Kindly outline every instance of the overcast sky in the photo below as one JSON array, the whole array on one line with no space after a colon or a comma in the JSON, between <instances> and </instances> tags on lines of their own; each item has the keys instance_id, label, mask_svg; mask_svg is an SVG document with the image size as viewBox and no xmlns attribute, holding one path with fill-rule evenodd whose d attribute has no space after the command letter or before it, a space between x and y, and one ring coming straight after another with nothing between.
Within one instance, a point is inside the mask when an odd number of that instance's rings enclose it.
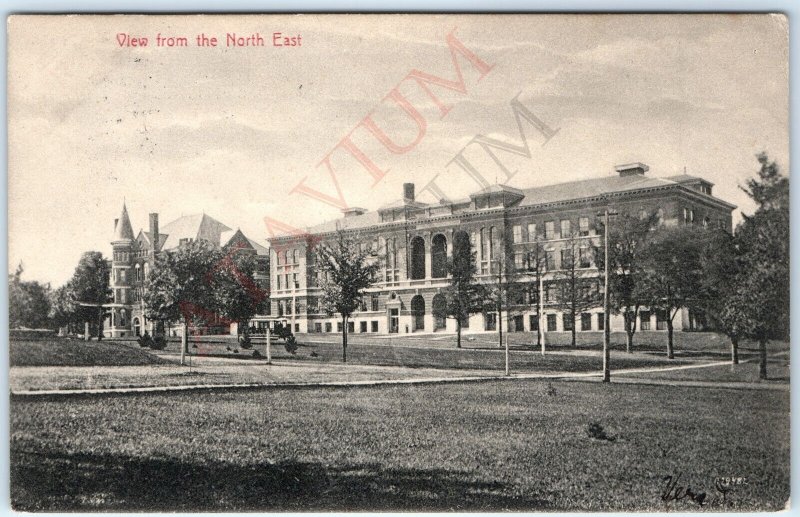
<instances>
[{"instance_id":1,"label":"overcast sky","mask_svg":"<svg viewBox=\"0 0 800 517\"><path fill-rule=\"evenodd\" d=\"M82 251L99 250L109 255L114 221L126 200L135 233L147 226L147 213L159 212L162 226L177 217L202 211L264 243L268 237L265 216L300 227L339 217L339 209L294 191L299 182L336 198L335 186L321 161L346 135L387 174L378 182L348 153L338 149L330 159L347 205L373 209L400 197L402 182L415 181L418 191L438 174L440 184L451 199L479 189L477 184L455 165L446 166L477 133L519 144L519 136L509 102L516 96L534 115L559 132L544 147L538 134L526 126L532 158L496 152L508 169L519 172L509 181L475 145L465 154L488 179L521 188L613 174L614 164L640 161L650 165L649 175L665 176L686 171L716 183L714 194L751 213L753 206L737 187L758 170L754 155L764 149L788 172L788 36L786 20L779 16L696 15L422 16L307 16L15 17L9 23L9 269L23 261L25 277L60 285L70 277ZM455 29L457 40L493 69L484 74L460 57L466 93L430 85L430 91L451 109L444 118L433 99L413 81L402 81L398 90L426 122L425 130L416 145L403 153L391 153L359 123L371 111L375 123L398 146L407 146L421 135L415 122L387 95L414 69L451 80L456 78L445 37ZM265 47L226 48L225 33L263 35ZM155 48L156 34L188 37L187 48ZM119 47L119 32L151 39L147 48ZM272 34L303 37L300 47L273 47ZM197 48L194 36L202 32L220 39L217 48Z\"/></svg>"}]
</instances>

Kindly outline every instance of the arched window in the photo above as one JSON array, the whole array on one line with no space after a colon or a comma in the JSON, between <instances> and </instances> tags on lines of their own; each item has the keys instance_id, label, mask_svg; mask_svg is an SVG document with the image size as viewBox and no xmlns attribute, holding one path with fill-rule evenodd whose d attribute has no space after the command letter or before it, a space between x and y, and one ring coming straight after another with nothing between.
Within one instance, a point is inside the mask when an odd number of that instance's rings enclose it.
<instances>
[{"instance_id":1,"label":"arched window","mask_svg":"<svg viewBox=\"0 0 800 517\"><path fill-rule=\"evenodd\" d=\"M432 302L432 312L434 319L434 330L446 329L446 306L447 304L445 296L440 293L434 296Z\"/></svg>"},{"instance_id":2,"label":"arched window","mask_svg":"<svg viewBox=\"0 0 800 517\"><path fill-rule=\"evenodd\" d=\"M411 331L424 330L425 301L421 295L415 295L411 300L411 311L413 327Z\"/></svg>"},{"instance_id":3,"label":"arched window","mask_svg":"<svg viewBox=\"0 0 800 517\"><path fill-rule=\"evenodd\" d=\"M431 257L432 264L431 267L431 274L432 278L445 278L447 274L447 241L445 236L441 234L437 234L432 238Z\"/></svg>"},{"instance_id":4,"label":"arched window","mask_svg":"<svg viewBox=\"0 0 800 517\"><path fill-rule=\"evenodd\" d=\"M411 279L425 279L425 243L423 237L415 237L411 242Z\"/></svg>"}]
</instances>

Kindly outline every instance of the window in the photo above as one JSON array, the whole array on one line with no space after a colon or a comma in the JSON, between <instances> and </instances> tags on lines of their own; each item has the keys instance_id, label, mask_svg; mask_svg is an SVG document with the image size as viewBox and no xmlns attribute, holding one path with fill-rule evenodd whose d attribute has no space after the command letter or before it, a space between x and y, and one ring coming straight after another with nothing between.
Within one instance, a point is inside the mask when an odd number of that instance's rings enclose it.
<instances>
[{"instance_id":1,"label":"window","mask_svg":"<svg viewBox=\"0 0 800 517\"><path fill-rule=\"evenodd\" d=\"M590 257L589 248L583 245L580 249L580 257L579 268L587 268L591 267L591 261Z\"/></svg>"},{"instance_id":2,"label":"window","mask_svg":"<svg viewBox=\"0 0 800 517\"><path fill-rule=\"evenodd\" d=\"M562 316L563 330L566 331L570 331L573 329L574 323L573 316L570 314L563 314Z\"/></svg>"},{"instance_id":3,"label":"window","mask_svg":"<svg viewBox=\"0 0 800 517\"><path fill-rule=\"evenodd\" d=\"M602 330L601 331L605 329L605 313L601 312L597 314L597 320L598 324L597 326L598 330Z\"/></svg>"},{"instance_id":4,"label":"window","mask_svg":"<svg viewBox=\"0 0 800 517\"><path fill-rule=\"evenodd\" d=\"M278 275L276 277L276 290L281 290L282 288L281 281L281 277L282 276Z\"/></svg>"},{"instance_id":5,"label":"window","mask_svg":"<svg viewBox=\"0 0 800 517\"><path fill-rule=\"evenodd\" d=\"M591 322L592 318L590 313L582 313L581 316L581 330L584 331L589 331L593 328Z\"/></svg>"},{"instance_id":6,"label":"window","mask_svg":"<svg viewBox=\"0 0 800 517\"><path fill-rule=\"evenodd\" d=\"M325 332L328 333L332 332L332 326L331 322L326 322L325 325Z\"/></svg>"},{"instance_id":7,"label":"window","mask_svg":"<svg viewBox=\"0 0 800 517\"><path fill-rule=\"evenodd\" d=\"M362 333L366 333L367 331L367 323L366 321L362 321L361 323L360 321L360 332Z\"/></svg>"},{"instance_id":8,"label":"window","mask_svg":"<svg viewBox=\"0 0 800 517\"><path fill-rule=\"evenodd\" d=\"M351 321L349 321L347 326L348 332L349 333L354 333L355 331L355 322Z\"/></svg>"},{"instance_id":9,"label":"window","mask_svg":"<svg viewBox=\"0 0 800 517\"><path fill-rule=\"evenodd\" d=\"M573 269L573 254L571 248L565 248L560 250L561 269Z\"/></svg>"},{"instance_id":10,"label":"window","mask_svg":"<svg viewBox=\"0 0 800 517\"><path fill-rule=\"evenodd\" d=\"M533 333L534 332L539 330L539 320L538 315L530 315L529 318L530 329Z\"/></svg>"},{"instance_id":11,"label":"window","mask_svg":"<svg viewBox=\"0 0 800 517\"><path fill-rule=\"evenodd\" d=\"M565 219L560 221L560 228L561 232L560 234L561 238L566 238L570 236L571 235L570 222L569 220Z\"/></svg>"},{"instance_id":12,"label":"window","mask_svg":"<svg viewBox=\"0 0 800 517\"><path fill-rule=\"evenodd\" d=\"M528 241L531 242L536 240L536 224L534 223L530 223L527 225L528 237Z\"/></svg>"},{"instance_id":13,"label":"window","mask_svg":"<svg viewBox=\"0 0 800 517\"><path fill-rule=\"evenodd\" d=\"M690 224L694 222L694 210L689 208L684 208L683 210L685 223Z\"/></svg>"},{"instance_id":14,"label":"window","mask_svg":"<svg viewBox=\"0 0 800 517\"><path fill-rule=\"evenodd\" d=\"M371 324L371 331L375 333L379 332L378 331L378 321L372 321Z\"/></svg>"},{"instance_id":15,"label":"window","mask_svg":"<svg viewBox=\"0 0 800 517\"><path fill-rule=\"evenodd\" d=\"M554 238L554 221L549 221L545 222L545 228L544 237L547 241Z\"/></svg>"},{"instance_id":16,"label":"window","mask_svg":"<svg viewBox=\"0 0 800 517\"><path fill-rule=\"evenodd\" d=\"M496 313L484 313L485 327L485 331L492 331L496 330L497 317Z\"/></svg>"},{"instance_id":17,"label":"window","mask_svg":"<svg viewBox=\"0 0 800 517\"><path fill-rule=\"evenodd\" d=\"M556 270L555 261L555 254L554 250L546 250L545 255L546 262L545 266L548 271Z\"/></svg>"},{"instance_id":18,"label":"window","mask_svg":"<svg viewBox=\"0 0 800 517\"><path fill-rule=\"evenodd\" d=\"M660 310L656 310L656 330L667 330L667 315L666 311Z\"/></svg>"},{"instance_id":19,"label":"window","mask_svg":"<svg viewBox=\"0 0 800 517\"><path fill-rule=\"evenodd\" d=\"M295 333L299 333L300 331L300 324L298 323L297 322L294 326L294 331Z\"/></svg>"},{"instance_id":20,"label":"window","mask_svg":"<svg viewBox=\"0 0 800 517\"><path fill-rule=\"evenodd\" d=\"M640 330L647 331L651 330L650 320L651 316L650 312L642 310L640 313Z\"/></svg>"},{"instance_id":21,"label":"window","mask_svg":"<svg viewBox=\"0 0 800 517\"><path fill-rule=\"evenodd\" d=\"M519 252L514 254L514 263L517 270L522 270L524 267L524 254Z\"/></svg>"},{"instance_id":22,"label":"window","mask_svg":"<svg viewBox=\"0 0 800 517\"><path fill-rule=\"evenodd\" d=\"M314 331L317 333L321 333L322 331L322 325L320 322L316 322L314 325Z\"/></svg>"},{"instance_id":23,"label":"window","mask_svg":"<svg viewBox=\"0 0 800 517\"><path fill-rule=\"evenodd\" d=\"M547 317L547 331L550 332L555 332L557 329L557 315L555 314L548 314Z\"/></svg>"},{"instance_id":24,"label":"window","mask_svg":"<svg viewBox=\"0 0 800 517\"><path fill-rule=\"evenodd\" d=\"M522 242L522 229L521 225L514 225L513 228L513 243L518 243Z\"/></svg>"},{"instance_id":25,"label":"window","mask_svg":"<svg viewBox=\"0 0 800 517\"><path fill-rule=\"evenodd\" d=\"M556 282L550 282L545 284L544 293L545 298L544 303L552 303L557 301L557 292L558 286Z\"/></svg>"},{"instance_id":26,"label":"window","mask_svg":"<svg viewBox=\"0 0 800 517\"><path fill-rule=\"evenodd\" d=\"M343 327L341 322L337 322L337 332L340 333L342 332L342 329Z\"/></svg>"},{"instance_id":27,"label":"window","mask_svg":"<svg viewBox=\"0 0 800 517\"><path fill-rule=\"evenodd\" d=\"M587 217L580 217L579 220L579 235L582 236L588 236L589 234L589 218Z\"/></svg>"},{"instance_id":28,"label":"window","mask_svg":"<svg viewBox=\"0 0 800 517\"><path fill-rule=\"evenodd\" d=\"M293 273L293 283L292 285L293 289L297 289L300 287L298 279L298 273Z\"/></svg>"},{"instance_id":29,"label":"window","mask_svg":"<svg viewBox=\"0 0 800 517\"><path fill-rule=\"evenodd\" d=\"M378 311L379 309L379 296L376 294L372 294L371 297L371 310L374 311Z\"/></svg>"}]
</instances>

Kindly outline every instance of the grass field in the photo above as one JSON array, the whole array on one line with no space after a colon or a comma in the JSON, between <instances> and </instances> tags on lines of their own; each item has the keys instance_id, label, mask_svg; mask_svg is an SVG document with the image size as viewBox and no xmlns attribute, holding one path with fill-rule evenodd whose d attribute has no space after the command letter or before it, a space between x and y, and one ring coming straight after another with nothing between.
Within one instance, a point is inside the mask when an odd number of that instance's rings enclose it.
<instances>
[{"instance_id":1,"label":"grass field","mask_svg":"<svg viewBox=\"0 0 800 517\"><path fill-rule=\"evenodd\" d=\"M250 392L213 392L59 399L11 397L11 501L16 510L138 510L161 511L188 510L227 511L244 510L700 510L689 500L662 502L665 476L678 475L696 491L709 491L706 510L782 509L789 495L789 392L522 381L473 384L337 389L280 389ZM716 476L745 477L747 483L733 488L724 501L711 502ZM592 421L601 424L612 440L592 439L587 430Z\"/></svg>"},{"instance_id":2,"label":"grass field","mask_svg":"<svg viewBox=\"0 0 800 517\"><path fill-rule=\"evenodd\" d=\"M53 338L42 340L9 340L9 363L11 367L20 366L129 366L161 364L166 364L170 362L131 345L127 343L104 341L85 341L61 338Z\"/></svg>"},{"instance_id":3,"label":"grass field","mask_svg":"<svg viewBox=\"0 0 800 517\"><path fill-rule=\"evenodd\" d=\"M504 370L504 352L499 349L473 348L469 349L393 346L387 343L350 343L347 350L348 364L459 369L484 369L498 371ZM542 356L536 352L528 350L513 350L510 355L510 369L515 372L575 372L598 371L602 369L602 357L594 351L570 351L566 353L553 353ZM289 360L312 364L341 363L342 352L340 343L322 342L302 344L295 355L287 353L281 341L272 345L272 357L281 360ZM614 353L612 366L617 369L687 364L681 360L669 360L658 355ZM201 344L191 353L201 355L237 355L243 358L252 354L252 350L242 351L238 354L226 353L226 344ZM179 354L179 343L170 343L164 358ZM262 356L266 354L264 343L253 346Z\"/></svg>"}]
</instances>

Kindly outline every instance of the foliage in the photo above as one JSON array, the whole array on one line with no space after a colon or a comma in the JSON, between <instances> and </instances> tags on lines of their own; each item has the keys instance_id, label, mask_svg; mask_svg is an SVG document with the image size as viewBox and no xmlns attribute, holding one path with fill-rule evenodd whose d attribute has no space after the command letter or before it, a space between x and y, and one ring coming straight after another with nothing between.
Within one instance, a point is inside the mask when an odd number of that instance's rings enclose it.
<instances>
[{"instance_id":1,"label":"foliage","mask_svg":"<svg viewBox=\"0 0 800 517\"><path fill-rule=\"evenodd\" d=\"M165 336L161 335L156 335L152 340L150 346L153 350L164 350L167 344L167 340Z\"/></svg>"},{"instance_id":2,"label":"foliage","mask_svg":"<svg viewBox=\"0 0 800 517\"><path fill-rule=\"evenodd\" d=\"M641 292L646 296L648 306L662 312L665 318L668 332L667 355L671 360L674 356L673 341L673 319L681 308L702 305L699 296L702 286L702 250L708 238L708 232L691 226L679 226L675 227L661 227L654 231L647 243L642 258Z\"/></svg>"},{"instance_id":3,"label":"foliage","mask_svg":"<svg viewBox=\"0 0 800 517\"><path fill-rule=\"evenodd\" d=\"M359 247L356 241L339 229L334 240L318 246L316 252L316 264L322 278L321 287L322 293L321 300L324 310L329 314L340 314L342 321L342 359L346 363L347 333L347 323L350 316L360 307L362 298L366 289L373 285L380 266L379 262L373 258L371 253Z\"/></svg>"},{"instance_id":4,"label":"foliage","mask_svg":"<svg viewBox=\"0 0 800 517\"><path fill-rule=\"evenodd\" d=\"M243 251L238 248L233 247L226 250L224 256L215 264L214 269L207 274L207 278L213 285L216 312L225 319L239 324L238 328L244 330L244 335L248 333L246 324L255 314L263 313L266 307L267 293L259 288L255 282L254 277L257 266L256 256Z\"/></svg>"},{"instance_id":5,"label":"foliage","mask_svg":"<svg viewBox=\"0 0 800 517\"><path fill-rule=\"evenodd\" d=\"M44 284L34 281L23 281L21 277L23 272L22 264L20 264L13 275L9 275L9 328L16 328L24 327L29 328L43 328L48 326L48 318L51 306L50 284Z\"/></svg>"},{"instance_id":6,"label":"foliage","mask_svg":"<svg viewBox=\"0 0 800 517\"><path fill-rule=\"evenodd\" d=\"M142 347L151 347L153 343L153 339L152 338L146 330L137 340L138 344Z\"/></svg>"},{"instance_id":7,"label":"foliage","mask_svg":"<svg viewBox=\"0 0 800 517\"><path fill-rule=\"evenodd\" d=\"M49 318L53 326L57 328L67 327L68 332L74 331L80 321L78 317L78 308L75 297L75 293L71 283L69 282L64 285L50 292L50 307Z\"/></svg>"},{"instance_id":8,"label":"foliage","mask_svg":"<svg viewBox=\"0 0 800 517\"><path fill-rule=\"evenodd\" d=\"M632 351L633 337L636 331L636 321L640 308L646 303L647 295L643 291L643 255L647 248L647 241L657 221L655 214L645 217L634 217L628 214L622 214L611 220L609 230L609 302L612 313L622 314L627 338L626 347L627 352ZM605 268L605 246L598 246L595 250L595 259L597 266L603 272Z\"/></svg>"},{"instance_id":9,"label":"foliage","mask_svg":"<svg viewBox=\"0 0 800 517\"><path fill-rule=\"evenodd\" d=\"M296 339L294 335L289 335L285 341L284 346L287 352L293 355L297 352L298 348L298 344Z\"/></svg>"},{"instance_id":10,"label":"foliage","mask_svg":"<svg viewBox=\"0 0 800 517\"><path fill-rule=\"evenodd\" d=\"M767 378L766 342L771 339L787 339L789 334L790 268L789 183L775 162L770 162L766 154L762 153L756 156L761 166L756 178L749 179L744 189L758 205L756 212L751 216L746 216L736 230L735 239L739 261L733 291L727 299L729 309L725 314L736 322L738 334L759 341L760 363L760 378Z\"/></svg>"},{"instance_id":11,"label":"foliage","mask_svg":"<svg viewBox=\"0 0 800 517\"><path fill-rule=\"evenodd\" d=\"M109 285L111 272L108 261L104 258L101 252L95 251L90 251L83 254L69 283L74 294L75 299L81 305L78 309L80 321L96 322L98 339L102 337L102 322L105 315L105 310L102 305L112 301L111 292Z\"/></svg>"},{"instance_id":12,"label":"foliage","mask_svg":"<svg viewBox=\"0 0 800 517\"><path fill-rule=\"evenodd\" d=\"M525 292L527 286L522 280L521 272L517 268L515 263L514 252L511 246L511 239L509 235L508 238L502 239L498 251L498 256L490 266L491 275L480 286L480 294L483 299L483 311L487 313L495 312L498 316L497 326L499 346L503 346L502 336L503 320L502 315L504 310L508 310Z\"/></svg>"},{"instance_id":13,"label":"foliage","mask_svg":"<svg viewBox=\"0 0 800 517\"><path fill-rule=\"evenodd\" d=\"M600 423L596 422L591 422L588 427L587 432L589 437L595 439L599 440L603 440L612 442L616 440L616 437L608 435Z\"/></svg>"},{"instance_id":14,"label":"foliage","mask_svg":"<svg viewBox=\"0 0 800 517\"><path fill-rule=\"evenodd\" d=\"M248 350L253 347L252 346L252 341L250 335L247 333L245 333L240 336L239 341L239 346L243 349Z\"/></svg>"},{"instance_id":15,"label":"foliage","mask_svg":"<svg viewBox=\"0 0 800 517\"><path fill-rule=\"evenodd\" d=\"M469 237L463 230L454 233L452 258L448 261L447 270L451 283L442 291L447 301L444 314L433 314L437 317L444 316L455 319L457 327L457 347L461 348L461 336L462 324L470 315L482 311L484 290L476 281L476 253L472 251Z\"/></svg>"}]
</instances>

